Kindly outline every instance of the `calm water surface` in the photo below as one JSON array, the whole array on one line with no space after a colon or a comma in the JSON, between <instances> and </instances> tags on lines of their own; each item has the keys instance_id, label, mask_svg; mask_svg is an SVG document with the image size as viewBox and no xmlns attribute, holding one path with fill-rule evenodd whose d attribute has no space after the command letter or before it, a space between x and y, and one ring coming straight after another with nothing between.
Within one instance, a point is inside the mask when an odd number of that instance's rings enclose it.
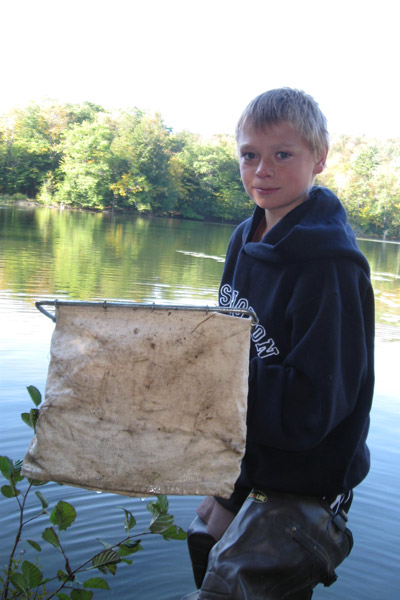
<instances>
[{"instance_id":1,"label":"calm water surface","mask_svg":"<svg viewBox=\"0 0 400 600\"><path fill-rule=\"evenodd\" d=\"M135 217L117 216L3 206L0 210L0 453L22 459L31 438L31 432L20 420L20 413L32 408L25 387L32 384L44 391L48 365L50 340L55 325L35 309L34 300L61 298L88 300L121 299L132 301L211 305L215 304L227 243L233 230L232 226ZM400 524L400 445L399 441L400 411L398 376L400 353L400 244L359 240L360 246L370 262L376 299L376 389L369 442L372 455L371 474L358 488L351 512L351 525L355 538L355 546L351 555L338 570L339 580L332 588L318 588L314 596L318 600L398 600L400 596L399 554ZM194 588L185 542L165 542L156 535L143 540L144 551L133 556L133 565L119 567L119 575L110 580L111 592L96 592L95 597L144 600L176 600ZM124 535L122 505L131 510L138 519L138 531L148 523L147 500L133 499L50 484L42 489L52 505L60 499L69 500L76 508L79 517L64 538L74 563L99 550L98 538L112 542L120 540ZM13 501L0 497L0 517L2 540L0 551L0 568L6 561L15 527ZM187 528L200 498L169 496L170 508L178 525ZM62 566L55 551L43 549L38 561L43 565ZM47 524L35 523L25 537L36 539ZM34 561L35 551L27 548L26 558ZM28 515L33 514L34 508L28 508Z\"/></svg>"}]
</instances>

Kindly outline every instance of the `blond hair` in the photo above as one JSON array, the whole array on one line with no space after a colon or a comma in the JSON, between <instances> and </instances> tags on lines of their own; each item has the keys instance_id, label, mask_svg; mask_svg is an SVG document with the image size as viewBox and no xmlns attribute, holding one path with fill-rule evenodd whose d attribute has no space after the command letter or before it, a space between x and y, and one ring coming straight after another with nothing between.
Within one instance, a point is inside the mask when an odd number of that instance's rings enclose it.
<instances>
[{"instance_id":1,"label":"blond hair","mask_svg":"<svg viewBox=\"0 0 400 600\"><path fill-rule=\"evenodd\" d=\"M285 87L264 92L250 102L241 115L236 128L236 140L243 129L250 126L257 130L261 130L266 126L273 126L283 122L289 123L309 144L315 155L323 154L329 146L329 137L326 119L315 100L309 95L302 91Z\"/></svg>"}]
</instances>

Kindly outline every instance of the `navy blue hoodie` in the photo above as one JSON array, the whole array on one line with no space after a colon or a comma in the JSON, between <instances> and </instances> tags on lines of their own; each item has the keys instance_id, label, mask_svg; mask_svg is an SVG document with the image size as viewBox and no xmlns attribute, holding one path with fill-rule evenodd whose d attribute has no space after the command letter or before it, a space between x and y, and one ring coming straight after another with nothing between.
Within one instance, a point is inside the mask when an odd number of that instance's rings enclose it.
<instances>
[{"instance_id":1,"label":"navy blue hoodie","mask_svg":"<svg viewBox=\"0 0 400 600\"><path fill-rule=\"evenodd\" d=\"M306 201L291 211L258 242L251 241L265 212L257 206L252 217L237 227L229 243L219 296L220 305L235 308L252 308L260 320L252 332L247 423L247 445L238 486L251 487L320 496L331 496L348 491L361 482L368 472L370 461L366 442L373 391L374 303L368 263L359 249L353 232L347 222L344 208L334 194L325 188L314 187Z\"/></svg>"}]
</instances>

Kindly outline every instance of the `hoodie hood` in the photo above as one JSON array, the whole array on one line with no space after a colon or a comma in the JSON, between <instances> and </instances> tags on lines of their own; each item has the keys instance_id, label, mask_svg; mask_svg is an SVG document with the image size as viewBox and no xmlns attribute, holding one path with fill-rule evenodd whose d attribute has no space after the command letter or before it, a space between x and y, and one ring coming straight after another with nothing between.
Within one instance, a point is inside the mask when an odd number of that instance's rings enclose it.
<instances>
[{"instance_id":1,"label":"hoodie hood","mask_svg":"<svg viewBox=\"0 0 400 600\"><path fill-rule=\"evenodd\" d=\"M313 187L307 200L291 211L265 235L261 243L255 243L251 241L255 230L264 214L263 210L257 206L252 218L246 221L242 238L245 253L260 260L276 263L302 260L312 260L324 258L346 258L356 261L369 275L369 266L367 261L357 245L356 237L347 220L346 212L339 200L330 190L320 187Z\"/></svg>"}]
</instances>

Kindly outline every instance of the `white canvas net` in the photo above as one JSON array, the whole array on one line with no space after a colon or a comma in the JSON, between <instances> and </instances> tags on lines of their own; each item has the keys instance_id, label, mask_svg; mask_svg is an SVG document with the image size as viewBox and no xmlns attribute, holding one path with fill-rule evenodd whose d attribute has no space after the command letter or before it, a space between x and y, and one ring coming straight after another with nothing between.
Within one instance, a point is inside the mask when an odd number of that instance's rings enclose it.
<instances>
[{"instance_id":1,"label":"white canvas net","mask_svg":"<svg viewBox=\"0 0 400 600\"><path fill-rule=\"evenodd\" d=\"M180 494L214 495L228 497L238 476L245 447L249 349L251 321L216 312L181 310L153 310L124 307L80 306L57 305L57 321L51 344L51 355L44 402L41 408L35 435L24 459L23 474L33 479L50 480L86 488L129 495Z\"/></svg>"}]
</instances>

